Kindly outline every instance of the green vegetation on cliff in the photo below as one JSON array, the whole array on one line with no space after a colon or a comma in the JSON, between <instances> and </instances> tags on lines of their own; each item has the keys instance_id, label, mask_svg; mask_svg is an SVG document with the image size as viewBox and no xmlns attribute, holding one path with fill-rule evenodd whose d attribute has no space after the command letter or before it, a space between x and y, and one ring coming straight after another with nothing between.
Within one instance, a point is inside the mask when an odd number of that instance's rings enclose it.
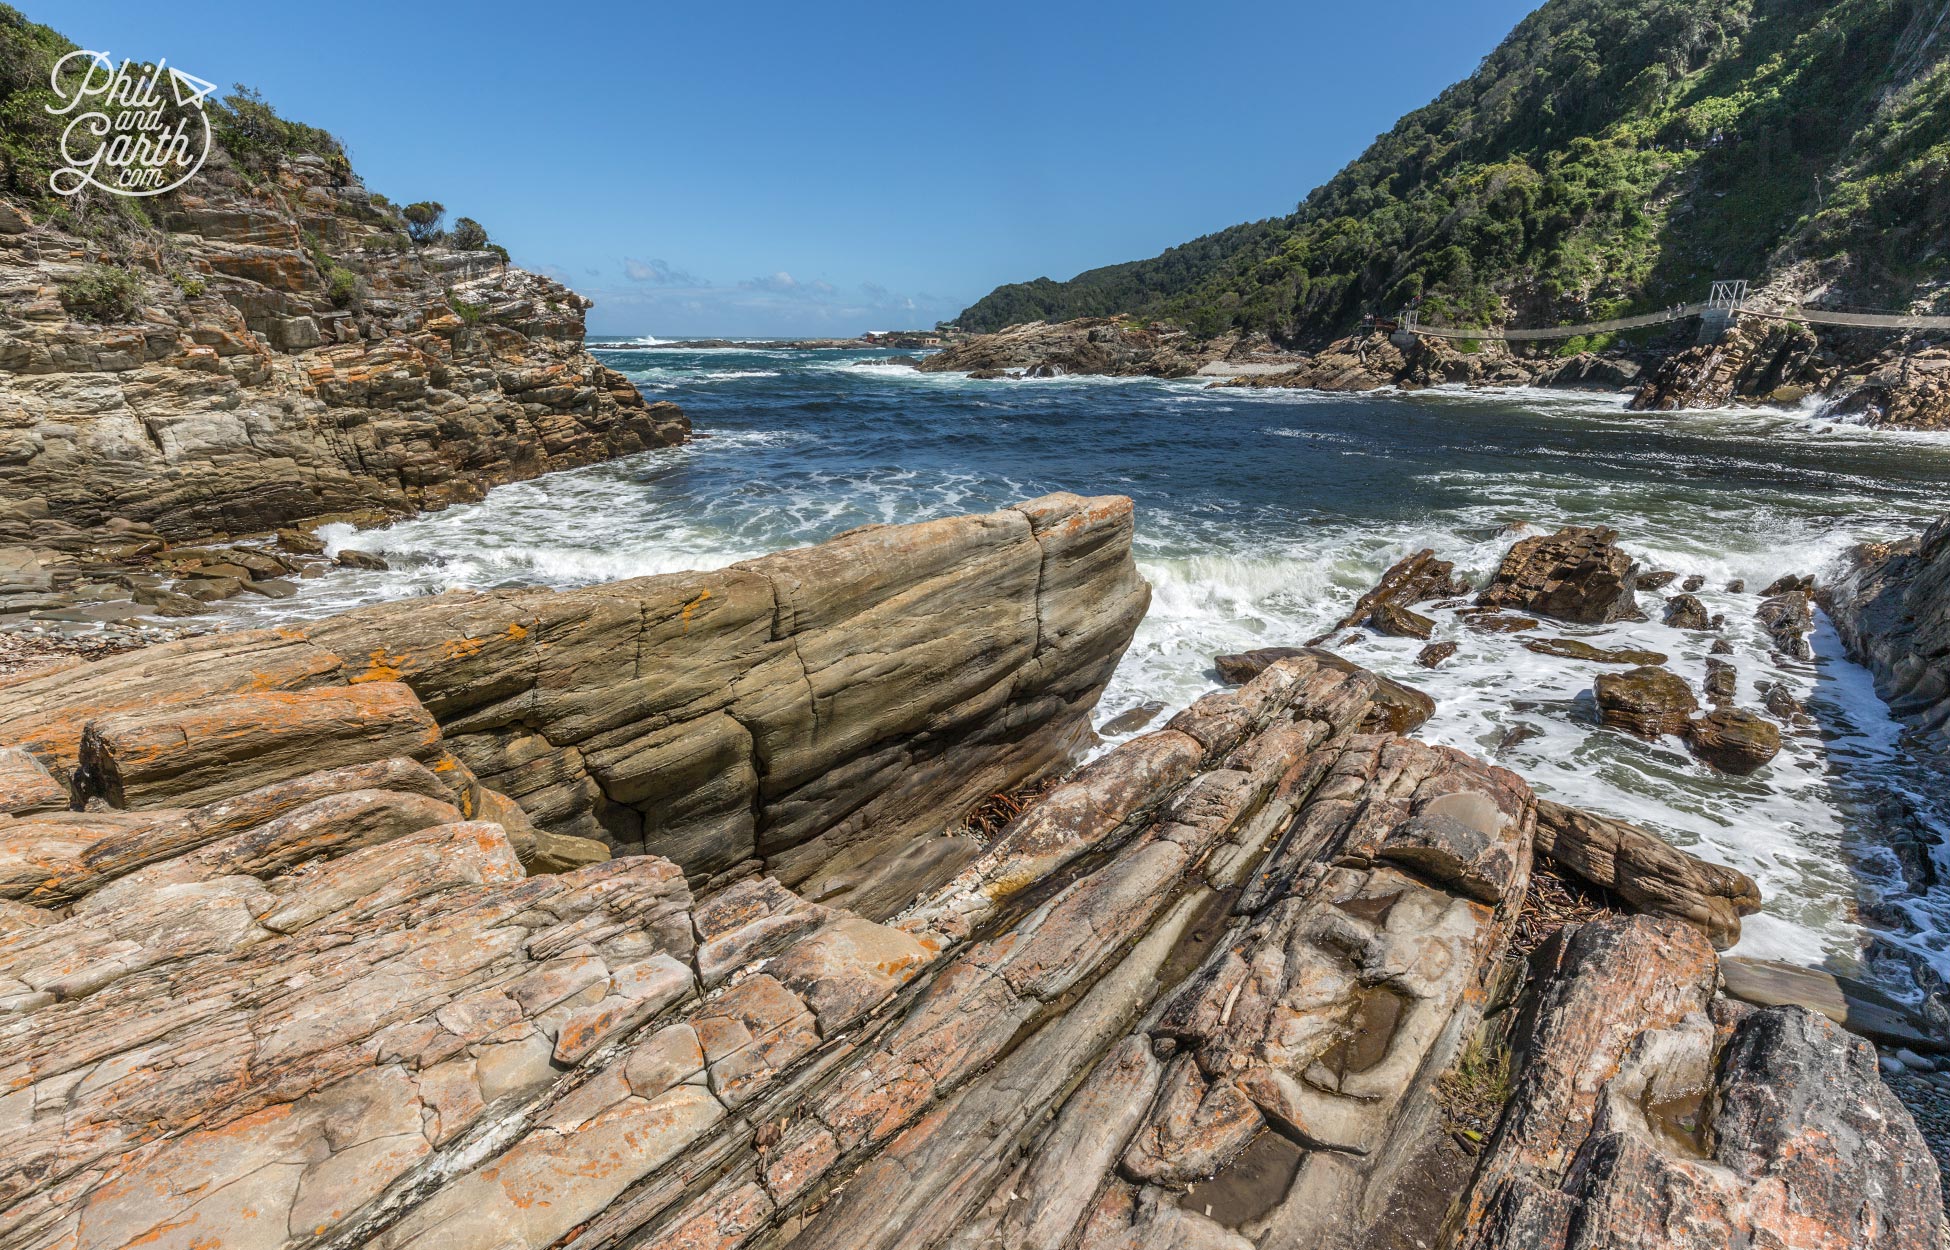
<instances>
[{"instance_id":1,"label":"green vegetation on cliff","mask_svg":"<svg viewBox=\"0 0 1950 1250\"><path fill-rule=\"evenodd\" d=\"M0 2L0 195L86 235L113 255L130 235L150 231L156 210L167 211L174 201L170 194L146 199L102 194L89 187L72 196L57 195L48 180L61 165L61 134L73 118L48 111L60 102L49 80L58 60L78 47L52 28L31 21L13 7ZM248 185L274 179L281 162L314 157L342 181L354 177L344 145L327 130L282 117L257 91L239 83L230 94L205 104L217 151L205 169L225 165ZM413 242L495 253L504 263L509 257L478 222L463 216L451 232L439 229L442 205L423 202L398 211L380 196L373 196L374 212L396 225L403 248L410 232ZM354 274L337 265L322 242L312 239L310 251L342 307L354 300ZM128 105L95 99L88 106L114 114L130 110ZM109 307L90 290L78 306L94 309ZM423 229L415 229L415 209L433 210Z\"/></svg>"},{"instance_id":2,"label":"green vegetation on cliff","mask_svg":"<svg viewBox=\"0 0 1950 1250\"><path fill-rule=\"evenodd\" d=\"M1471 77L1406 117L1287 217L1236 226L1145 260L1096 269L1063 284L1044 279L1001 287L962 313L959 325L982 332L1021 321L1134 312L1213 333L1235 328L1315 342L1348 330L1367 312L1391 312L1419 299L1425 319L1467 324L1575 322L1700 298L1713 277L1761 277L1803 260L1852 301L1900 304L1950 280L1950 0L1550 0L1517 27Z\"/></svg>"}]
</instances>

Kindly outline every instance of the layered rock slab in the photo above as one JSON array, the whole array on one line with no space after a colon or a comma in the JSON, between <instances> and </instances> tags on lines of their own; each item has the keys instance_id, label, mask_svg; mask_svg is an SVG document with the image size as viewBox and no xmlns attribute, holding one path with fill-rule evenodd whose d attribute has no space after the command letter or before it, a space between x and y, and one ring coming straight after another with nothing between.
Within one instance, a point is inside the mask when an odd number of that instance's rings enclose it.
<instances>
[{"instance_id":1,"label":"layered rock slab","mask_svg":"<svg viewBox=\"0 0 1950 1250\"><path fill-rule=\"evenodd\" d=\"M697 879L758 866L825 897L881 855L992 793L1007 790L1068 760L1088 735L1088 715L1149 599L1130 557L1130 501L1057 495L984 516L857 530L830 543L700 574L674 574L567 592L462 593L368 608L300 628L174 643L0 689L0 732L91 792L136 788L140 802L200 803L222 796L197 777L222 772L225 791L246 788L275 734L243 731L254 715L277 720L286 703L307 708L287 725L315 723L333 707L372 710L387 690L410 692L425 712L398 711L442 729L442 745L488 788L511 797L541 828L671 857ZM194 740L195 746L156 753L148 744Z\"/></svg>"}]
</instances>

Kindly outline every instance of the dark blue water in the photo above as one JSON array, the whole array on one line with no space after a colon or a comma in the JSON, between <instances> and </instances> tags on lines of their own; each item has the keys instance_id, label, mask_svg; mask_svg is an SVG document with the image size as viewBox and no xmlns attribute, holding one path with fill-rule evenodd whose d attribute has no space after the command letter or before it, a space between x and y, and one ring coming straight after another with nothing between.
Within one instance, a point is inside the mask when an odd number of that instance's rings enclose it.
<instances>
[{"instance_id":1,"label":"dark blue water","mask_svg":"<svg viewBox=\"0 0 1950 1250\"><path fill-rule=\"evenodd\" d=\"M1327 628L1394 558L1428 545L1482 580L1509 546L1517 524L1609 523L1646 566L1704 575L1708 609L1727 614L1743 705L1756 706L1759 681L1784 680L1822 711L1822 732L1797 737L1761 775L1737 781L1708 774L1675 743L1642 744L1592 726L1579 700L1595 670L1523 650L1520 637L1473 634L1439 613L1462 652L1434 673L1412 665L1419 643L1364 635L1340 647L1347 655L1428 688L1442 709L1424 735L1498 758L1548 793L1651 825L1755 876L1769 895L1768 912L1750 923L1743 953L1846 964L1861 942L1852 918L1857 891L1876 892L1892 868L1860 830L1860 777L1899 787L1895 726L1825 630L1817 665L1783 664L1770 656L1753 613L1759 588L1783 573L1822 572L1857 541L1905 534L1950 504L1950 438L1873 432L1797 410L1636 415L1617 397L1524 392L1349 396L1207 388L1203 382L1093 379L977 382L882 364L891 353L807 353L757 347L747 350L605 350L602 357L652 397L682 402L701 436L694 444L499 489L485 501L358 536L357 546L385 551L393 572L346 574L306 585L305 598L263 608L287 616L455 586L562 585L727 563L857 526L991 509L1052 490L1128 494L1138 502L1140 566L1154 587L1154 605L1102 705L1100 722L1147 700L1177 707L1213 685L1211 655L1252 646L1299 643ZM1695 684L1704 679L1707 638L1648 624L1551 632L1661 650ZM1892 935L1942 961L1945 917L1909 900L1913 931Z\"/></svg>"}]
</instances>

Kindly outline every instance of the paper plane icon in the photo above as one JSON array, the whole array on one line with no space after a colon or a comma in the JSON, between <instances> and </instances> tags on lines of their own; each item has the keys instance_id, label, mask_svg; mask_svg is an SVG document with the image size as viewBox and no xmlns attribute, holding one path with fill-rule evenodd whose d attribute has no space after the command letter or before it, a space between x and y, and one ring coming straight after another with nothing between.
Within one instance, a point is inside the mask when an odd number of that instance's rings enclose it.
<instances>
[{"instance_id":1,"label":"paper plane icon","mask_svg":"<svg viewBox=\"0 0 1950 1250\"><path fill-rule=\"evenodd\" d=\"M180 106L192 105L201 108L205 98L217 89L215 85L194 76L187 74L173 66L167 66L176 102Z\"/></svg>"}]
</instances>

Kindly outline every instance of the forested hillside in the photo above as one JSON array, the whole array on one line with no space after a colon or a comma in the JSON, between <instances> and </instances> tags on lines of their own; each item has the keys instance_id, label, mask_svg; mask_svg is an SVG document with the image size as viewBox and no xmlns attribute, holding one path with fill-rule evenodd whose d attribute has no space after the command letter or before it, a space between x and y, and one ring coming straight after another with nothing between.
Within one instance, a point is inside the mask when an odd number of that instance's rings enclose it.
<instances>
[{"instance_id":1,"label":"forested hillside","mask_svg":"<svg viewBox=\"0 0 1950 1250\"><path fill-rule=\"evenodd\" d=\"M958 324L980 332L1027 320L1124 313L1162 318L1208 334L1234 327L1265 331L1286 342L1319 341L1346 330L1366 312L1391 312L1419 298L1425 319L1462 323L1579 321L1699 298L1712 277L1794 274L1800 285L1831 300L1892 306L1950 303L1950 0L1550 0L1517 27L1471 77L1402 120L1288 216L1232 227L1144 260L1092 270L1062 284L1045 278L1001 287L965 311Z\"/></svg>"}]
</instances>

